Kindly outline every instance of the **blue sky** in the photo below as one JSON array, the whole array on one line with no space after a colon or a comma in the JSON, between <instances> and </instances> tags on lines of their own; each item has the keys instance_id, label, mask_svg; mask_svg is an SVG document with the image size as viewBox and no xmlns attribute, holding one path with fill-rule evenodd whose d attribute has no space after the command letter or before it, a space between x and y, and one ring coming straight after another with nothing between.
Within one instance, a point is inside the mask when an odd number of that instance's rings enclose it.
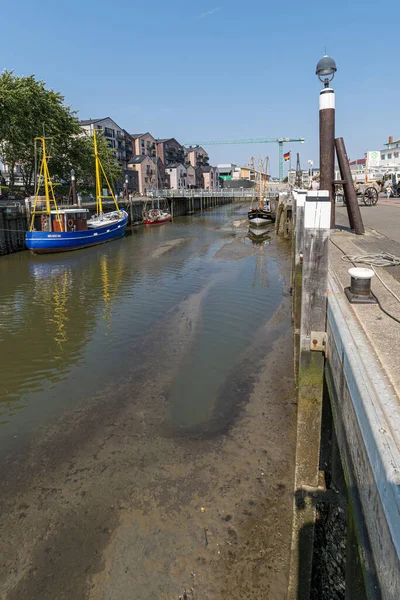
<instances>
[{"instance_id":1,"label":"blue sky","mask_svg":"<svg viewBox=\"0 0 400 600\"><path fill-rule=\"evenodd\" d=\"M350 158L362 157L367 149L380 149L390 134L400 138L398 57L395 45L385 41L399 30L400 0L387 0L381 3L370 0L338 0L334 3L258 0L248 3L241 1L208 0L201 3L171 0L167 2L76 0L21 0L16 4L3 2L0 68L14 69L17 74L35 74L53 88L62 92L81 118L111 117L129 132L149 131L157 137L176 137L180 142L202 140L236 139L260 137L306 137L306 144L287 145L284 150L300 151L302 165L305 169L309 158L318 166L318 94L321 86L315 75L315 66L325 49L336 61L338 69L333 86L336 92L336 134L344 137ZM208 146L211 161L242 163L259 154L269 155L272 174L278 174L278 150L276 145Z\"/></svg>"}]
</instances>

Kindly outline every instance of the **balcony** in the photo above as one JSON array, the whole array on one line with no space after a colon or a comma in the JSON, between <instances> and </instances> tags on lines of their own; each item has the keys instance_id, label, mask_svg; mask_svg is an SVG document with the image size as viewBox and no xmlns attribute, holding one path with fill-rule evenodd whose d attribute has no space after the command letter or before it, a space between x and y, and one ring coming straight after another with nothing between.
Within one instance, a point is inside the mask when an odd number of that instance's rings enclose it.
<instances>
[{"instance_id":1,"label":"balcony","mask_svg":"<svg viewBox=\"0 0 400 600\"><path fill-rule=\"evenodd\" d=\"M112 129L105 127L104 130L104 135L107 137L114 138L115 136L115 131Z\"/></svg>"}]
</instances>

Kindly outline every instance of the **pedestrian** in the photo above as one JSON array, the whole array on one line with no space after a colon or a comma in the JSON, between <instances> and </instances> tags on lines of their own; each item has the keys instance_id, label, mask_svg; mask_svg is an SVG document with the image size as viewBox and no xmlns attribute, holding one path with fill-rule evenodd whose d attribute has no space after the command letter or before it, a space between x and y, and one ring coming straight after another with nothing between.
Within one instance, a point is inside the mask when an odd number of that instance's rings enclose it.
<instances>
[{"instance_id":1,"label":"pedestrian","mask_svg":"<svg viewBox=\"0 0 400 600\"><path fill-rule=\"evenodd\" d=\"M313 179L312 182L312 190L316 191L319 190L319 182L315 179Z\"/></svg>"},{"instance_id":2,"label":"pedestrian","mask_svg":"<svg viewBox=\"0 0 400 600\"><path fill-rule=\"evenodd\" d=\"M393 191L392 188L390 181L386 188L386 194L387 200L389 200L391 196Z\"/></svg>"}]
</instances>

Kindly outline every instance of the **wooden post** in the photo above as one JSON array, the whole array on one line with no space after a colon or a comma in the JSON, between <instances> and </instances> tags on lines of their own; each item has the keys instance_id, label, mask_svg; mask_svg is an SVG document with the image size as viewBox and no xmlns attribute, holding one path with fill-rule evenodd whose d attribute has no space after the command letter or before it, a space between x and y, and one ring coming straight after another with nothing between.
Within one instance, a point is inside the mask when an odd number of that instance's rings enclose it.
<instances>
[{"instance_id":1,"label":"wooden post","mask_svg":"<svg viewBox=\"0 0 400 600\"><path fill-rule=\"evenodd\" d=\"M171 220L175 219L174 218L174 201L172 197L171 202Z\"/></svg>"},{"instance_id":2,"label":"wooden post","mask_svg":"<svg viewBox=\"0 0 400 600\"><path fill-rule=\"evenodd\" d=\"M324 368L324 333L326 329L326 303L328 264L328 251L331 211L330 196L328 191L307 192L304 210L304 232L301 301L300 332L300 349L298 373L298 411L297 428L294 511L288 600L306 599L310 598L310 591L316 509L312 494L317 495L319 487L319 468Z\"/></svg>"},{"instance_id":3,"label":"wooden post","mask_svg":"<svg viewBox=\"0 0 400 600\"><path fill-rule=\"evenodd\" d=\"M365 233L362 217L354 185L347 154L343 138L341 136L335 140L336 151L342 180L344 181L343 187L350 226L354 231L357 234L361 235Z\"/></svg>"},{"instance_id":4,"label":"wooden post","mask_svg":"<svg viewBox=\"0 0 400 600\"><path fill-rule=\"evenodd\" d=\"M302 291L302 264L304 240L304 217L305 201L307 193L304 189L293 192L294 200L294 229L293 252L292 277L292 285L293 305L292 310L295 338L295 349L296 353L295 360L295 364L297 369L297 362L300 340L301 303Z\"/></svg>"},{"instance_id":5,"label":"wooden post","mask_svg":"<svg viewBox=\"0 0 400 600\"><path fill-rule=\"evenodd\" d=\"M333 180L334 182L335 150L334 146L335 130L335 94L333 89L329 88L325 88L320 91L319 112L320 146L320 189L329 191L331 199L331 228L335 229L335 201Z\"/></svg>"},{"instance_id":6,"label":"wooden post","mask_svg":"<svg viewBox=\"0 0 400 600\"><path fill-rule=\"evenodd\" d=\"M133 217L133 200L131 196L130 201L130 214L131 224L132 226L134 222Z\"/></svg>"},{"instance_id":7,"label":"wooden post","mask_svg":"<svg viewBox=\"0 0 400 600\"><path fill-rule=\"evenodd\" d=\"M300 264L301 262L300 258L303 253L304 237L304 217L305 203L307 191L303 190L299 190L296 194L295 199L295 262L295 266Z\"/></svg>"}]
</instances>

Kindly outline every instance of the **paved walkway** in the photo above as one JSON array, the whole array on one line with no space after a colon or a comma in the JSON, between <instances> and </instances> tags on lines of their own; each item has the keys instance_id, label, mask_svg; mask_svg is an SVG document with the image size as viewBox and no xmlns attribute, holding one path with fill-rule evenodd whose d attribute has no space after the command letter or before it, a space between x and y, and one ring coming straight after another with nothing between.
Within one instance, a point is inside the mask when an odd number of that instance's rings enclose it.
<instances>
[{"instance_id":1,"label":"paved walkway","mask_svg":"<svg viewBox=\"0 0 400 600\"><path fill-rule=\"evenodd\" d=\"M358 246L360 250L359 254L366 253L376 253L387 252L400 257L400 202L396 205L390 204L384 199L380 198L378 204L373 207L360 206L363 220L366 231L366 236L356 236L353 234L349 234L354 243ZM348 222L347 211L345 207L341 207L336 209L336 223L339 228L348 228ZM400 282L400 266L396 266L385 269L396 279ZM394 200L390 198L390 203Z\"/></svg>"},{"instance_id":2,"label":"paved walkway","mask_svg":"<svg viewBox=\"0 0 400 600\"><path fill-rule=\"evenodd\" d=\"M365 235L359 236L352 233L348 230L348 221L346 207L338 208L336 214L337 230L331 236L329 260L330 266L343 288L349 285L350 281L348 270L353 265L342 260L343 255L356 255L387 252L400 257L400 205L389 204L380 200L375 207L360 207L366 231ZM351 305L362 327L396 392L400 397L400 372L398 368L398 358L400 354L400 324L388 316L376 305ZM372 279L372 290L379 300L383 308L398 319L400 319L400 304L393 295L375 275ZM400 298L400 266L375 269L388 288Z\"/></svg>"}]
</instances>

